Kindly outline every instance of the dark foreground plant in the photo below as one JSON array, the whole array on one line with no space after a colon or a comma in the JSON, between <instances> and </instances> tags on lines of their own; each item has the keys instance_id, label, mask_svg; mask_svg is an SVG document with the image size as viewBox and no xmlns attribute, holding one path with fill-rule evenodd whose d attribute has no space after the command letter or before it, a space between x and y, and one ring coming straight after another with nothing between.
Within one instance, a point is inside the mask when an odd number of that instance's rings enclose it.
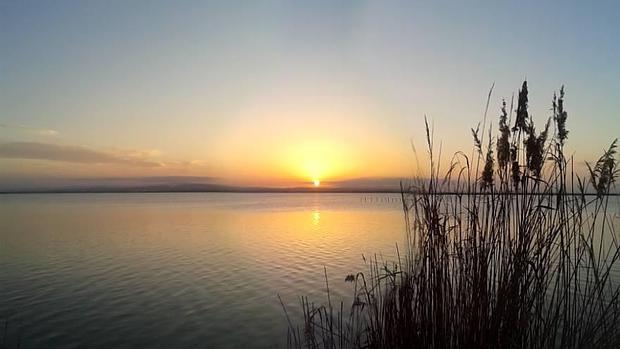
<instances>
[{"instance_id":1,"label":"dark foreground plant","mask_svg":"<svg viewBox=\"0 0 620 349\"><path fill-rule=\"evenodd\" d=\"M288 342L290 347L328 348L581 348L620 348L620 274L620 247L614 227L616 223L608 211L610 192L618 173L615 142L595 164L588 165L590 177L587 181L574 172L572 158L566 159L563 150L567 135L563 88L553 102L554 135L548 137L549 121L541 133L537 134L528 111L527 85L525 81L519 93L514 126L511 130L504 102L502 109L494 158L490 133L487 148L474 130L475 154L469 157L461 152L457 153L447 171L440 175L440 158L433 153L433 133L426 127L431 172L427 177L414 179L412 186L403 189L402 197L407 229L406 250L392 266L375 260L368 261L369 272L346 276L346 280L355 284L354 301L346 316L342 304L335 310L329 297L326 306L317 306L302 298L304 321L300 327L290 323Z\"/></svg>"}]
</instances>

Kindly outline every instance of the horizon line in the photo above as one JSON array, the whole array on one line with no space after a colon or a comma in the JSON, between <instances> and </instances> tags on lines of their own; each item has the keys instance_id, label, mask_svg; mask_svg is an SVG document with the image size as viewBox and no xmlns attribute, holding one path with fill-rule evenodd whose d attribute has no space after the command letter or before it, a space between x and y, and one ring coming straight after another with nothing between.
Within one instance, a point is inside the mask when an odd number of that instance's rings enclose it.
<instances>
[{"instance_id":1,"label":"horizon line","mask_svg":"<svg viewBox=\"0 0 620 349\"><path fill-rule=\"evenodd\" d=\"M319 194L411 194L413 193L422 194L426 193L422 191L409 191L366 188L368 189L326 188L322 189L318 188L263 188L215 189L195 190L163 189L112 189L102 188L100 189L92 188L83 190L75 189L52 189L30 190L21 190L11 191L1 190L0 195L23 194L147 194L151 193L155 194L162 193L226 193L259 194L264 193L281 194L294 193L310 194L314 193ZM432 192L433 195L480 195L484 196L493 195L522 195L526 194L533 195L537 195L588 196L596 196L599 194L593 192L583 193L574 192L561 194L555 193L534 193L512 192L479 192L473 193L448 191ZM602 196L620 196L620 193L607 193Z\"/></svg>"}]
</instances>

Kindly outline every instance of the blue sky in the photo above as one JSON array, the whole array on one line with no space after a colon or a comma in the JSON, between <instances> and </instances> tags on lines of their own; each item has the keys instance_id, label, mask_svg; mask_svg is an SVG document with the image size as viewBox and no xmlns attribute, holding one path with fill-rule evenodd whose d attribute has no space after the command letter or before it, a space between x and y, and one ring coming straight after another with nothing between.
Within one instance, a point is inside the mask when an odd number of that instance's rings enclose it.
<instances>
[{"instance_id":1,"label":"blue sky","mask_svg":"<svg viewBox=\"0 0 620 349\"><path fill-rule=\"evenodd\" d=\"M434 122L437 138L443 141L444 151L451 152L471 146L469 129L481 120L488 88L495 83L490 115L496 115L502 98L510 98L525 77L529 80L531 112L541 124L548 118L553 91L566 84L570 134L568 150L581 160L591 159L620 134L620 117L614 103L620 99L620 27L618 2L525 1L515 2L470 1L425 3L381 1L304 2L188 1L3 1L0 7L0 143L10 150L0 151L0 168L6 177L66 178L107 176L115 177L183 175L216 177L241 184L270 184L309 180L315 176L336 180L359 177L394 177L410 175L413 164L409 141L422 141L424 114Z\"/></svg>"}]
</instances>

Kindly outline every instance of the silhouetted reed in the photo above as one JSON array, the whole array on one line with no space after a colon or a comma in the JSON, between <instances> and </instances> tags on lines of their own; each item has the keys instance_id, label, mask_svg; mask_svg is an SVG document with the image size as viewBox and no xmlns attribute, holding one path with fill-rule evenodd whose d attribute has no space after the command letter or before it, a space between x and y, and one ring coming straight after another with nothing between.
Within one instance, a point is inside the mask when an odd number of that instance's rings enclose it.
<instances>
[{"instance_id":1,"label":"silhouetted reed","mask_svg":"<svg viewBox=\"0 0 620 349\"><path fill-rule=\"evenodd\" d=\"M615 141L596 163L588 166L590 178L586 180L573 171L573 159L564 157L563 149L567 135L563 87L553 101L554 132L549 140L549 121L538 135L528 111L528 89L526 81L519 92L514 128L510 129L506 102L502 103L495 155L490 130L488 140L484 144L479 129L472 130L475 150L472 157L458 151L447 171L441 175L441 159L433 151L433 135L426 122L429 169L428 176L415 178L411 186L401 188L407 233L405 252L392 263L380 262L377 258L366 260L368 271L347 276L345 281L354 283L354 300L346 316L342 304L335 310L328 292L327 306L317 306L302 297L304 323L299 325L289 324L289 346L315 348L550 348L620 347L620 280L612 278L612 272L619 269L620 250L613 220L608 211L609 193L618 174ZM485 164L479 172L479 162Z\"/></svg>"}]
</instances>

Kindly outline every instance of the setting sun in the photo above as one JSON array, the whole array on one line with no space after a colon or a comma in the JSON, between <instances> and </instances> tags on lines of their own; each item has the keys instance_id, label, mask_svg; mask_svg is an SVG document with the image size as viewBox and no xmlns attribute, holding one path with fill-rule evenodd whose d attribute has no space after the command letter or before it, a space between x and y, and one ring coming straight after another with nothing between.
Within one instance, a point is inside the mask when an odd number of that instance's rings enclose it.
<instances>
[{"instance_id":1,"label":"setting sun","mask_svg":"<svg viewBox=\"0 0 620 349\"><path fill-rule=\"evenodd\" d=\"M314 187L319 187L320 185L320 180L318 179L314 179L313 182Z\"/></svg>"}]
</instances>

